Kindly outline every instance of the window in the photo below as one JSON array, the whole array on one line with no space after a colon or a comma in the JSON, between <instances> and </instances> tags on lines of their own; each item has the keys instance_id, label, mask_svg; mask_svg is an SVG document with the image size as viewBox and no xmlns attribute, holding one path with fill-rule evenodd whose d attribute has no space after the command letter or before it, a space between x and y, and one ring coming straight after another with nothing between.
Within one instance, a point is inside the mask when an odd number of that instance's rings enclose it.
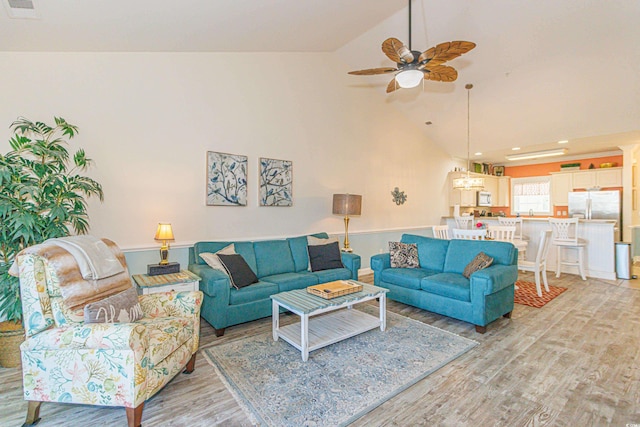
<instances>
[{"instance_id":1,"label":"window","mask_svg":"<svg viewBox=\"0 0 640 427\"><path fill-rule=\"evenodd\" d=\"M552 215L550 191L551 177L532 177L530 178L514 178L511 180L512 186L512 214L537 215Z\"/></svg>"}]
</instances>

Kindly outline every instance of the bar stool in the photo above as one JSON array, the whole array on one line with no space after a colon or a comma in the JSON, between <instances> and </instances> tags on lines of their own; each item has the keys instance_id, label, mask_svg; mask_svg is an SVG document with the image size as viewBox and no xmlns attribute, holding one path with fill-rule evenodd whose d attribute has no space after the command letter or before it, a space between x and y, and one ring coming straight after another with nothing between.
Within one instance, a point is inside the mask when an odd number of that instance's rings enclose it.
<instances>
[{"instance_id":1,"label":"bar stool","mask_svg":"<svg viewBox=\"0 0 640 427\"><path fill-rule=\"evenodd\" d=\"M549 218L549 222L552 228L552 244L556 245L557 249L556 262L556 277L559 278L561 273L561 265L577 266L579 270L582 279L586 280L584 269L584 250L587 244L586 240L578 237L579 218L560 219L554 218ZM577 249L577 261L562 260L563 249Z\"/></svg>"}]
</instances>

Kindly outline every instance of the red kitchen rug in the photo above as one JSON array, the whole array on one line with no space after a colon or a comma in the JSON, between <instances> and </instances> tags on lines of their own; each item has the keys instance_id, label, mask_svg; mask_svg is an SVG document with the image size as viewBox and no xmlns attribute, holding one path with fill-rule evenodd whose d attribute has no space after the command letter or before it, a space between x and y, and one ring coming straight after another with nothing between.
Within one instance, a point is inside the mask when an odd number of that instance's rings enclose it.
<instances>
[{"instance_id":1,"label":"red kitchen rug","mask_svg":"<svg viewBox=\"0 0 640 427\"><path fill-rule=\"evenodd\" d=\"M550 292L546 292L544 288L544 284L541 283L542 291L542 297L537 296L536 286L534 282L524 281L516 281L516 287L515 291L514 302L520 304L538 308L542 307L568 289L566 288L553 286L549 285Z\"/></svg>"}]
</instances>

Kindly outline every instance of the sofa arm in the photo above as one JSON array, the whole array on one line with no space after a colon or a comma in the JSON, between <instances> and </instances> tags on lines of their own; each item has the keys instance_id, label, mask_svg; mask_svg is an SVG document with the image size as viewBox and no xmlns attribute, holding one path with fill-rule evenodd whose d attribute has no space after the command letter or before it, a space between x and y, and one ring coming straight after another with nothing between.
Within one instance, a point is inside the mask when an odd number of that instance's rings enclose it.
<instances>
[{"instance_id":1,"label":"sofa arm","mask_svg":"<svg viewBox=\"0 0 640 427\"><path fill-rule=\"evenodd\" d=\"M378 254L371 257L370 261L370 265L371 269L375 272L379 272L387 268L391 268L390 259L390 253L384 253L382 254Z\"/></svg>"},{"instance_id":2,"label":"sofa arm","mask_svg":"<svg viewBox=\"0 0 640 427\"><path fill-rule=\"evenodd\" d=\"M142 295L138 297L143 312L146 317L199 317L201 304L203 299L203 293L200 291L186 291L184 292L164 292Z\"/></svg>"},{"instance_id":3,"label":"sofa arm","mask_svg":"<svg viewBox=\"0 0 640 427\"><path fill-rule=\"evenodd\" d=\"M507 287L514 284L517 279L518 274L517 265L493 265L485 269L480 270L472 274L470 278L470 285L472 294L479 292L483 295L490 295Z\"/></svg>"},{"instance_id":4,"label":"sofa arm","mask_svg":"<svg viewBox=\"0 0 640 427\"><path fill-rule=\"evenodd\" d=\"M96 349L105 350L121 350L144 349L148 348L149 338L144 325L135 323L93 323L89 324L78 324L49 329L37 334L23 342L21 346L21 351L66 350Z\"/></svg>"},{"instance_id":5,"label":"sofa arm","mask_svg":"<svg viewBox=\"0 0 640 427\"><path fill-rule=\"evenodd\" d=\"M342 252L341 255L342 262L345 267L351 271L351 279L356 280L358 279L358 272L361 266L361 257L357 254Z\"/></svg>"}]
</instances>

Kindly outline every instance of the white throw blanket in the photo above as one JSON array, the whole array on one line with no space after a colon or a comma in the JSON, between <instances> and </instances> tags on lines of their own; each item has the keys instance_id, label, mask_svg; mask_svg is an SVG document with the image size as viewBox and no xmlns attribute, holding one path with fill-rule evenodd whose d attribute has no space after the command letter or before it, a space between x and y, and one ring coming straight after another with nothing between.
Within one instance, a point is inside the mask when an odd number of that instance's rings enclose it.
<instances>
[{"instance_id":1,"label":"white throw blanket","mask_svg":"<svg viewBox=\"0 0 640 427\"><path fill-rule=\"evenodd\" d=\"M83 235L60 238L50 239L45 243L52 243L66 250L75 258L83 278L86 280L97 280L113 276L120 273L124 272L124 268L110 249L102 240L93 236Z\"/></svg>"}]
</instances>

